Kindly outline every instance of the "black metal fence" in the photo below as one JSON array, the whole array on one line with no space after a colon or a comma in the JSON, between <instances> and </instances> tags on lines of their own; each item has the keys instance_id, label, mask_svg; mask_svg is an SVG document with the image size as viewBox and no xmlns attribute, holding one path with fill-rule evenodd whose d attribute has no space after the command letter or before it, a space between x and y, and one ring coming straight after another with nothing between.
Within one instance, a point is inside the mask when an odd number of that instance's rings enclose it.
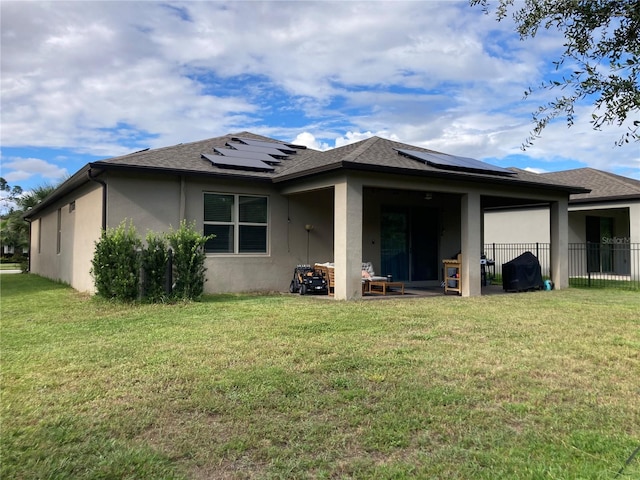
<instances>
[{"instance_id":1,"label":"black metal fence","mask_svg":"<svg viewBox=\"0 0 640 480\"><path fill-rule=\"evenodd\" d=\"M569 248L569 274L571 286L591 287L610 287L640 290L640 244L634 243L570 243Z\"/></svg>"},{"instance_id":2,"label":"black metal fence","mask_svg":"<svg viewBox=\"0 0 640 480\"><path fill-rule=\"evenodd\" d=\"M569 243L568 250L569 285L576 287L615 288L619 289L640 290L640 243ZM487 259L494 261L494 265L489 267L488 274L494 278L496 282L501 281L502 271L502 265L528 251L534 254L540 263L543 277L550 278L550 243L529 243L507 244L492 243L484 245L484 253Z\"/></svg>"},{"instance_id":3,"label":"black metal fence","mask_svg":"<svg viewBox=\"0 0 640 480\"><path fill-rule=\"evenodd\" d=\"M525 252L530 252L535 255L540 263L543 277L550 278L550 243L520 243L514 244L496 243L486 244L483 252L490 264L493 259L494 265L488 267L488 275L498 281L501 281L502 275L502 265L512 260Z\"/></svg>"}]
</instances>

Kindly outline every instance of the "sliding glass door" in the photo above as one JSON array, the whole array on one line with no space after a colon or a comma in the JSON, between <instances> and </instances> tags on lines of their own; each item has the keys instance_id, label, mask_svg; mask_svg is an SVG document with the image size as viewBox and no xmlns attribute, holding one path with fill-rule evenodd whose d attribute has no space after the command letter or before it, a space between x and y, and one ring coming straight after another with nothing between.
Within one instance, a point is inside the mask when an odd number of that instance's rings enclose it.
<instances>
[{"instance_id":1,"label":"sliding glass door","mask_svg":"<svg viewBox=\"0 0 640 480\"><path fill-rule=\"evenodd\" d=\"M395 281L425 281L438 279L438 210L420 207L405 207L383 206L381 213L381 274L392 274Z\"/></svg>"}]
</instances>

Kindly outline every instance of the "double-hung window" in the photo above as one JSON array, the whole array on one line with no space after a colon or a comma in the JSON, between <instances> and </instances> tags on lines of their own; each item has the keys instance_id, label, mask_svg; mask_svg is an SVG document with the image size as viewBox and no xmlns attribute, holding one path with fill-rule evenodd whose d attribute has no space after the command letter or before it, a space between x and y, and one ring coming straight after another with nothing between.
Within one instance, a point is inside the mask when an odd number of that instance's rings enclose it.
<instances>
[{"instance_id":1,"label":"double-hung window","mask_svg":"<svg viewBox=\"0 0 640 480\"><path fill-rule=\"evenodd\" d=\"M204 193L204 235L212 235L216 237L206 242L205 249L206 253L228 253L233 254L256 253L267 253L268 225L268 198L264 196L212 193Z\"/></svg>"}]
</instances>

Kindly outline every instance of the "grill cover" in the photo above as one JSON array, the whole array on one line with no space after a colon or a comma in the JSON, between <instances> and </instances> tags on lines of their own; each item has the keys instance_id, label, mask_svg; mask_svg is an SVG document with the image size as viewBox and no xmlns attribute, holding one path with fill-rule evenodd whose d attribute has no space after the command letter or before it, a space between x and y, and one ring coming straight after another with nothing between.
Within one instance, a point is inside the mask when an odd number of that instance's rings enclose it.
<instances>
[{"instance_id":1,"label":"grill cover","mask_svg":"<svg viewBox=\"0 0 640 480\"><path fill-rule=\"evenodd\" d=\"M542 289L544 286L541 273L541 267L537 257L530 252L526 252L502 265L503 290L508 291L521 291Z\"/></svg>"}]
</instances>

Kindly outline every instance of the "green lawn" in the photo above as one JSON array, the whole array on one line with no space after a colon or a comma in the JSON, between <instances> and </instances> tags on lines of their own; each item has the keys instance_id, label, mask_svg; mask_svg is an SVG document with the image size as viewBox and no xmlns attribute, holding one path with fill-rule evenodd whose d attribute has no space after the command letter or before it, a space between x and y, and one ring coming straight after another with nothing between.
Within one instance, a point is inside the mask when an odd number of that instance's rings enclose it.
<instances>
[{"instance_id":1,"label":"green lawn","mask_svg":"<svg viewBox=\"0 0 640 480\"><path fill-rule=\"evenodd\" d=\"M576 289L468 298L452 296L416 299L402 298L347 303L296 295L228 295L208 297L201 303L166 305L117 305L80 295L62 285L30 275L6 275L1 277L1 478L52 479L192 478L196 479L301 478L552 479L640 478L640 460L637 456L617 475L640 442L640 295L636 292Z\"/></svg>"}]
</instances>

